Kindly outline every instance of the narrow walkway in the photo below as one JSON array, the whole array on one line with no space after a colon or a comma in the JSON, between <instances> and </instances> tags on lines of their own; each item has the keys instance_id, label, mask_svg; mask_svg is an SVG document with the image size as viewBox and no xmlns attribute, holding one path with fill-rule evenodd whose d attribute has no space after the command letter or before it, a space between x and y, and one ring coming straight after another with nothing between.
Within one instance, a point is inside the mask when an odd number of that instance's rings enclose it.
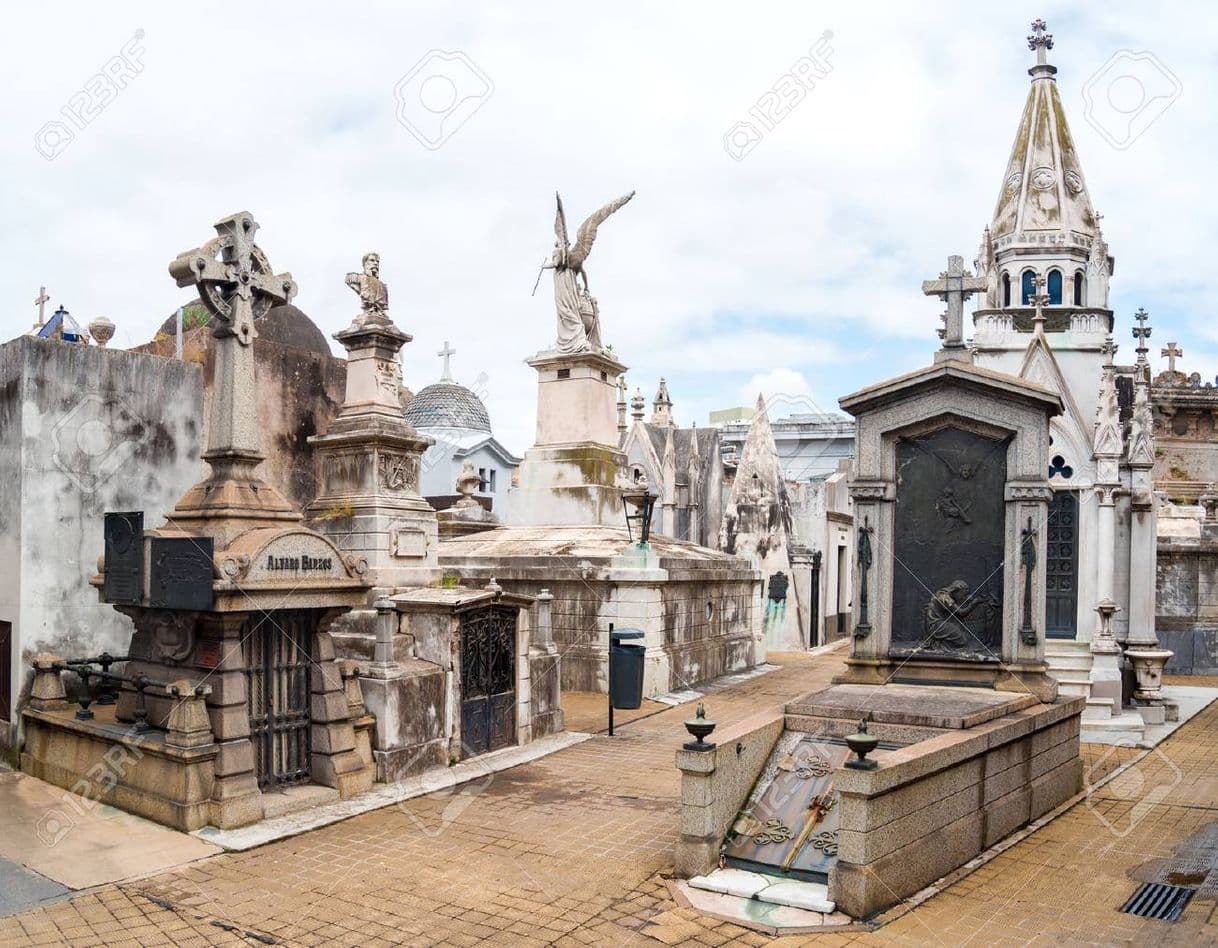
<instances>
[{"instance_id":1,"label":"narrow walkway","mask_svg":"<svg viewBox=\"0 0 1218 948\"><path fill-rule=\"evenodd\" d=\"M1213 899L1196 899L1176 925L1140 920L1118 913L1150 859L1171 857L1174 846L1218 818L1218 754L1213 742L1218 706L1206 710L1117 780L978 870L878 931L806 938L773 939L678 908L663 885L675 841L679 776L672 761L689 705L651 713L560 753L498 774L476 789L411 800L254 850L218 855L150 878L106 886L0 920L0 944L124 944L451 945L597 945L844 944L851 940L908 944L1021 944L1207 943L1216 940ZM824 685L841 666L840 657L778 656L782 669L706 697L708 712L725 726ZM1139 753L1123 748L1087 747L1093 780Z\"/></svg>"}]
</instances>

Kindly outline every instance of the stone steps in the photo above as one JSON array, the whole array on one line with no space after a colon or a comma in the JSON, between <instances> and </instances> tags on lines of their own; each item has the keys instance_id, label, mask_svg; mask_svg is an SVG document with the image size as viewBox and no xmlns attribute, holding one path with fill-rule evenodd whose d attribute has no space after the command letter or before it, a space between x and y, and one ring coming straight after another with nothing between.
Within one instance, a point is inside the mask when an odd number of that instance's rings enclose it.
<instances>
[{"instance_id":1,"label":"stone steps","mask_svg":"<svg viewBox=\"0 0 1218 948\"><path fill-rule=\"evenodd\" d=\"M1053 676L1057 679L1059 686L1059 694L1064 695L1090 697L1091 685L1089 678L1084 675L1080 677Z\"/></svg>"},{"instance_id":2,"label":"stone steps","mask_svg":"<svg viewBox=\"0 0 1218 948\"><path fill-rule=\"evenodd\" d=\"M1111 698L1091 697L1086 698L1086 705L1082 715L1082 721L1096 721L1107 720L1113 717L1115 711L1120 711L1115 706L1115 700Z\"/></svg>"},{"instance_id":3,"label":"stone steps","mask_svg":"<svg viewBox=\"0 0 1218 948\"><path fill-rule=\"evenodd\" d=\"M701 890L759 901L765 903L827 914L832 914L837 906L828 897L828 888L823 884L780 878L740 869L725 868L715 870L708 875L693 877L687 881L690 886Z\"/></svg>"},{"instance_id":4,"label":"stone steps","mask_svg":"<svg viewBox=\"0 0 1218 948\"><path fill-rule=\"evenodd\" d=\"M1139 745L1145 738L1145 723L1138 712L1116 710L1108 719L1088 719L1085 711L1081 725L1080 740L1088 743L1121 744Z\"/></svg>"}]
</instances>

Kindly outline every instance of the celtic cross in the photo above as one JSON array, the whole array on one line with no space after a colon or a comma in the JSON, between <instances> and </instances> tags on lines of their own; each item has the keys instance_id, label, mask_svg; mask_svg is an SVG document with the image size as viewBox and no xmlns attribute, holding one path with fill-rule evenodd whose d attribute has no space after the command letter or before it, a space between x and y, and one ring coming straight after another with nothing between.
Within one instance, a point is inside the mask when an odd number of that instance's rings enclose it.
<instances>
[{"instance_id":1,"label":"celtic cross","mask_svg":"<svg viewBox=\"0 0 1218 948\"><path fill-rule=\"evenodd\" d=\"M213 317L213 334L216 338L214 382L205 459L234 461L247 467L262 460L259 448L255 370L251 345L257 334L254 322L274 305L290 302L297 290L290 274L274 274L267 258L253 240L258 226L249 212L240 212L215 223L217 236L200 247L180 254L168 267L179 287L197 286L201 301Z\"/></svg>"},{"instance_id":2,"label":"celtic cross","mask_svg":"<svg viewBox=\"0 0 1218 948\"><path fill-rule=\"evenodd\" d=\"M1168 372L1173 375L1175 374L1175 363L1176 359L1183 356L1183 351L1175 341L1170 341L1165 348L1161 349L1161 356L1166 357L1168 361Z\"/></svg>"},{"instance_id":3,"label":"celtic cross","mask_svg":"<svg viewBox=\"0 0 1218 948\"><path fill-rule=\"evenodd\" d=\"M1054 43L1052 34L1047 32L1047 23L1040 17L1031 23L1032 33L1027 37L1029 49L1037 54L1037 65L1044 65L1047 61L1046 51L1053 48Z\"/></svg>"},{"instance_id":4,"label":"celtic cross","mask_svg":"<svg viewBox=\"0 0 1218 948\"><path fill-rule=\"evenodd\" d=\"M1144 363L1149 350L1146 341L1152 334L1151 327L1145 325L1149 315L1142 307L1133 315L1138 324L1132 331L1133 338L1137 341L1137 346L1135 350L1138 354L1138 363Z\"/></svg>"}]
</instances>

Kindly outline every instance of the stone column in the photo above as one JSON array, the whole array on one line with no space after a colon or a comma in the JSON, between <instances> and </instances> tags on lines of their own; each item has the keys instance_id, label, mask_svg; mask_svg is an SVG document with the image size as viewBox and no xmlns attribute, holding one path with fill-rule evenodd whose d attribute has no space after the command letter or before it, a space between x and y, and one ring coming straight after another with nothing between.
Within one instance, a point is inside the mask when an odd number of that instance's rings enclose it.
<instances>
[{"instance_id":1,"label":"stone column","mask_svg":"<svg viewBox=\"0 0 1218 948\"><path fill-rule=\"evenodd\" d=\"M1129 608L1127 645L1156 647L1155 615L1156 543L1156 512L1150 468L1136 468L1132 471L1133 477L1131 505L1129 580Z\"/></svg>"},{"instance_id":2,"label":"stone column","mask_svg":"<svg viewBox=\"0 0 1218 948\"><path fill-rule=\"evenodd\" d=\"M400 668L394 657L394 639L398 628L399 620L395 605L388 597L380 597L374 604L376 611L376 635L373 654L373 661L368 665L366 673L369 677L387 679L395 676Z\"/></svg>"},{"instance_id":3,"label":"stone column","mask_svg":"<svg viewBox=\"0 0 1218 948\"><path fill-rule=\"evenodd\" d=\"M553 644L552 605L554 598L553 594L547 589L542 589L536 598L537 620L536 628L533 637L532 644L537 647L544 648Z\"/></svg>"},{"instance_id":4,"label":"stone column","mask_svg":"<svg viewBox=\"0 0 1218 948\"><path fill-rule=\"evenodd\" d=\"M851 552L854 595L851 610L851 625L853 632L850 660L857 674L862 674L862 666L873 665L878 670L874 683L883 683L887 676L881 665L887 660L891 639L891 605L893 574L893 557L889 551L893 549L895 484L884 480L858 477L851 485L850 490L855 503L856 543Z\"/></svg>"},{"instance_id":5,"label":"stone column","mask_svg":"<svg viewBox=\"0 0 1218 948\"><path fill-rule=\"evenodd\" d=\"M243 826L261 819L263 815L261 796L254 770L254 753L250 737L248 691L242 635L247 615L242 613L214 614L201 616L200 629L208 637L218 641L218 662L208 679L212 691L204 698L217 750L210 807L210 823L224 829Z\"/></svg>"},{"instance_id":6,"label":"stone column","mask_svg":"<svg viewBox=\"0 0 1218 948\"><path fill-rule=\"evenodd\" d=\"M1007 532L1004 589L1008 591L1004 605L1003 641L1002 658L1013 671L1044 671L1048 507L1052 491L1044 482L1025 481L1008 481L1006 488ZM1027 556L1028 543L1035 552L1029 583Z\"/></svg>"}]
</instances>

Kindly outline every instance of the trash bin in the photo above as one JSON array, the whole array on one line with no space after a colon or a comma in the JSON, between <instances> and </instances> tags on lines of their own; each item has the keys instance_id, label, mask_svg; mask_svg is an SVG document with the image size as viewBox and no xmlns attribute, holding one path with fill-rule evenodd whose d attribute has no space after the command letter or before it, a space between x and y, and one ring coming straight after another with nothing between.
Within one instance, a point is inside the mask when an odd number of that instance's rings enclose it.
<instances>
[{"instance_id":1,"label":"trash bin","mask_svg":"<svg viewBox=\"0 0 1218 948\"><path fill-rule=\"evenodd\" d=\"M644 633L636 628L610 631L609 668L609 680L610 702L614 709L625 710L637 709L641 706L643 682L645 647L643 643Z\"/></svg>"}]
</instances>

